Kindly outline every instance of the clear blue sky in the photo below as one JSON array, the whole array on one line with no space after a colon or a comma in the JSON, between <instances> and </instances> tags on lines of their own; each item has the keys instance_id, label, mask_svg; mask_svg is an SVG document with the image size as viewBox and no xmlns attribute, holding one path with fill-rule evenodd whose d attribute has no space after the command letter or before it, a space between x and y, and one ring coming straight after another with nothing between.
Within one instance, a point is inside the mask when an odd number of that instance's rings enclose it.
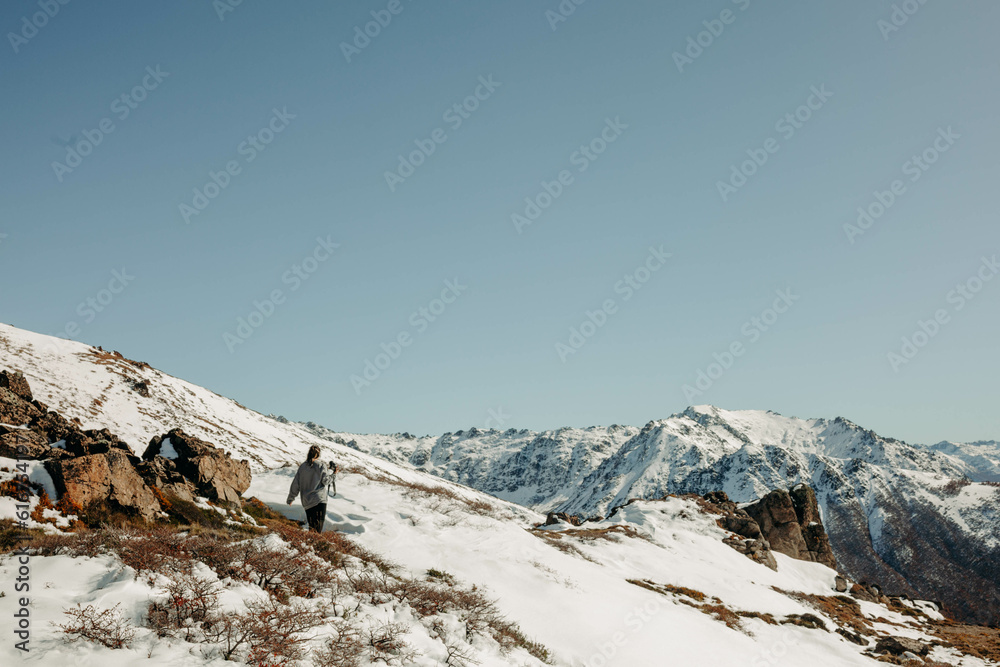
<instances>
[{"instance_id":1,"label":"clear blue sky","mask_svg":"<svg viewBox=\"0 0 1000 667\"><path fill-rule=\"evenodd\" d=\"M841 415L888 435L919 442L1000 438L997 338L1000 280L986 282L971 300L949 292L979 273L982 259L1000 252L996 191L1000 181L999 6L986 0L926 3L892 31L893 2L779 3L718 0L706 3L590 0L557 22L558 0L349 2L246 0L225 14L210 2L71 2L33 31L37 3L20 0L0 8L2 111L0 133L0 320L26 329L72 337L135 357L258 409L349 431L434 433L489 424L533 428L649 421L703 403L807 417ZM844 231L898 179L896 200L860 236ZM905 364L888 360L941 309L944 321ZM278 289L280 302L267 317L243 340L237 323ZM344 49L374 17L392 21L360 48ZM435 149L412 173L398 164L419 142ZM751 155L768 159L744 183L731 172ZM607 304L585 344L570 333ZM787 288L796 299L775 320L767 310ZM742 352L724 372L709 366L735 344ZM361 385L368 359L385 367L370 385ZM393 360L379 353L401 335L408 344ZM228 186L199 201L212 172ZM927 150L935 164L907 163ZM548 205L538 216L524 198ZM77 162L66 145L89 153ZM772 321L764 332L750 318Z\"/></svg>"}]
</instances>

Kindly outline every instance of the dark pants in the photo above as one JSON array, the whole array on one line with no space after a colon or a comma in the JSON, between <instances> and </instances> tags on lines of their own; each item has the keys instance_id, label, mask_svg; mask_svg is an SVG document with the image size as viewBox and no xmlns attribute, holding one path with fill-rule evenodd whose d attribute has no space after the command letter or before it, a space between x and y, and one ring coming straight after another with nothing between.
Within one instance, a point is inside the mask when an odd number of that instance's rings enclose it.
<instances>
[{"instance_id":1,"label":"dark pants","mask_svg":"<svg viewBox=\"0 0 1000 667\"><path fill-rule=\"evenodd\" d=\"M305 510L309 529L318 533L322 533L325 523L325 517L327 505L326 503L321 503Z\"/></svg>"}]
</instances>

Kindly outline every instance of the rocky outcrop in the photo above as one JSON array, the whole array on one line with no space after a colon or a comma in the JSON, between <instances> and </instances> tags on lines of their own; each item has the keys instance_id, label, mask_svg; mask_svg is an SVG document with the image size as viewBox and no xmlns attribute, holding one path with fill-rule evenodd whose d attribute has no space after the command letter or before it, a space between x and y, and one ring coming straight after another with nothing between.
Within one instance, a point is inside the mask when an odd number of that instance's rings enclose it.
<instances>
[{"instance_id":1,"label":"rocky outcrop","mask_svg":"<svg viewBox=\"0 0 1000 667\"><path fill-rule=\"evenodd\" d=\"M0 456L16 459L42 459L50 457L52 449L46 438L42 435L30 430L12 428L0 425Z\"/></svg>"},{"instance_id":2,"label":"rocky outcrop","mask_svg":"<svg viewBox=\"0 0 1000 667\"><path fill-rule=\"evenodd\" d=\"M723 542L735 550L753 560L777 571L777 563L771 551L771 546L765 538L757 522L744 510L739 508L736 503L730 500L725 492L717 491L705 495L701 499L703 508L711 513L721 515L716 521L720 527L735 534L724 539Z\"/></svg>"},{"instance_id":3,"label":"rocky outcrop","mask_svg":"<svg viewBox=\"0 0 1000 667\"><path fill-rule=\"evenodd\" d=\"M30 403L33 398L29 385L21 372L9 372L3 369L0 373L0 387L8 390L26 401Z\"/></svg>"},{"instance_id":4,"label":"rocky outcrop","mask_svg":"<svg viewBox=\"0 0 1000 667\"><path fill-rule=\"evenodd\" d=\"M42 415L40 410L29 401L20 396L9 388L0 386L0 423L16 426L23 426Z\"/></svg>"},{"instance_id":5,"label":"rocky outcrop","mask_svg":"<svg viewBox=\"0 0 1000 667\"><path fill-rule=\"evenodd\" d=\"M764 537L770 544L772 549L796 559L821 563L836 570L837 564L820 517L815 494L809 486L799 483L791 492L781 489L773 491L754 503L745 507L746 513L756 521Z\"/></svg>"},{"instance_id":6,"label":"rocky outcrop","mask_svg":"<svg viewBox=\"0 0 1000 667\"><path fill-rule=\"evenodd\" d=\"M143 454L143 460L156 463L145 468L156 486L178 484L175 473L190 481L198 495L203 495L213 500L229 503L238 503L242 494L250 486L251 476L249 463L245 460L239 461L231 458L229 454L200 439L188 435L179 429L174 429L165 435L154 437ZM170 451L170 457L160 456L167 447Z\"/></svg>"},{"instance_id":7,"label":"rocky outcrop","mask_svg":"<svg viewBox=\"0 0 1000 667\"><path fill-rule=\"evenodd\" d=\"M879 639L874 650L875 653L886 653L897 656L900 656L908 652L918 656L926 656L930 650L928 646L917 640L905 637L887 636Z\"/></svg>"},{"instance_id":8,"label":"rocky outcrop","mask_svg":"<svg viewBox=\"0 0 1000 667\"><path fill-rule=\"evenodd\" d=\"M144 454L144 461L135 456L129 445L107 429L83 430L79 421L67 419L33 398L29 384L20 372L0 371L0 455L12 458L42 460L52 479L59 496L66 496L85 509L90 505L103 504L112 509L152 520L162 511L160 500L165 493L191 501L199 495L221 503L238 504L242 493L249 487L251 477L248 461L235 461L226 452L176 429L153 439ZM160 455L165 445L169 445L169 458Z\"/></svg>"},{"instance_id":9,"label":"rocky outcrop","mask_svg":"<svg viewBox=\"0 0 1000 667\"><path fill-rule=\"evenodd\" d=\"M139 475L128 455L119 450L46 462L46 468L51 475L59 496L67 495L84 508L92 503L105 502L115 508L134 512L146 520L152 520L160 510L160 504L157 498Z\"/></svg>"}]
</instances>

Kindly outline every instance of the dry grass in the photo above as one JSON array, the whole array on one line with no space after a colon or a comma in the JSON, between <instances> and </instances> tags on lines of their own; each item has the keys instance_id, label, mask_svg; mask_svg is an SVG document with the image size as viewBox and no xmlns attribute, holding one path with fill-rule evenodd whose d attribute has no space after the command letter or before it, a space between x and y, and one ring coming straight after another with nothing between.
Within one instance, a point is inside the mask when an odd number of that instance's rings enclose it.
<instances>
[{"instance_id":1,"label":"dry grass","mask_svg":"<svg viewBox=\"0 0 1000 667\"><path fill-rule=\"evenodd\" d=\"M937 621L932 622L928 631L941 639L941 644L946 647L952 647L964 654L973 657L1000 662L1000 629L980 626L972 626L952 621Z\"/></svg>"}]
</instances>

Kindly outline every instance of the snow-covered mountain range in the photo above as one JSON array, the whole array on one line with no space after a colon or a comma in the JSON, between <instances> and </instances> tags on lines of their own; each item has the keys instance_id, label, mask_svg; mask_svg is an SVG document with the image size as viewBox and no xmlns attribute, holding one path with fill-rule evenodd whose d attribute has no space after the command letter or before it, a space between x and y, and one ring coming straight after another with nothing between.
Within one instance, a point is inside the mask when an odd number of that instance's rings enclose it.
<instances>
[{"instance_id":1,"label":"snow-covered mountain range","mask_svg":"<svg viewBox=\"0 0 1000 667\"><path fill-rule=\"evenodd\" d=\"M931 605L901 601L893 607L858 600L849 619L825 605L837 604L833 569L776 554L778 571L753 562L722 542L728 535L692 501L675 498L631 503L610 517L577 530L565 523L538 530L549 509L601 515L631 497L659 498L666 492L723 490L743 502L800 479L813 484L842 569L901 592L942 590L949 595L917 594L912 597L940 599L969 618L996 608L998 489L985 484L952 484L977 466L958 456L882 438L846 421L798 420L765 413L696 408L641 428L621 426L541 432L472 430L431 438L344 434L259 414L217 394L117 354L0 325L0 368L23 372L36 398L86 428L108 428L140 453L151 438L178 427L250 461L254 479L248 493L290 516L301 519L301 508L284 505L290 476L310 445L318 444L345 469L328 509L328 525L399 565L406 577L442 570L468 585L484 586L509 618L551 651L552 663L560 666L707 665L869 665L876 640L887 635L914 638L934 647L927 659L967 667L991 664L947 646L930 623L938 616ZM57 555L32 558L33 658L45 663L129 665L152 656L152 664L228 664L181 640L162 639L143 629L129 651L65 645L51 625L67 604L121 605L127 615L140 625L150 598L162 593L110 556L83 559ZM451 665L442 638L457 642L452 615L422 621L404 601L357 605L361 623L399 622L420 656L407 665ZM541 665L527 653L504 654L489 640L478 637L464 649L483 665ZM239 606L244 589L222 580L228 604ZM0 596L0 614L11 618L16 597ZM32 479L51 487L40 464L31 464ZM8 641L0 651L5 663L21 658ZM0 570L9 578L14 561L0 558ZM867 637L848 639L849 629L863 627ZM436 487L448 492L441 496L413 490Z\"/></svg>"},{"instance_id":2,"label":"snow-covered mountain range","mask_svg":"<svg viewBox=\"0 0 1000 667\"><path fill-rule=\"evenodd\" d=\"M978 482L993 481L1000 452L997 443L951 444L917 446L879 435L845 419L798 419L762 411L729 411L710 406L698 406L641 428L626 426L567 428L543 432L469 429L436 437L413 437L408 434L364 435L337 433L311 422L303 424L318 436L455 481L539 511L557 511L586 516L602 515L631 498L657 498L669 493L706 493L720 489L739 502L750 502L771 490L805 482L814 486L838 562L854 577L877 582L897 592L943 600L964 617L994 624L1000 617L1000 490Z\"/></svg>"}]
</instances>

